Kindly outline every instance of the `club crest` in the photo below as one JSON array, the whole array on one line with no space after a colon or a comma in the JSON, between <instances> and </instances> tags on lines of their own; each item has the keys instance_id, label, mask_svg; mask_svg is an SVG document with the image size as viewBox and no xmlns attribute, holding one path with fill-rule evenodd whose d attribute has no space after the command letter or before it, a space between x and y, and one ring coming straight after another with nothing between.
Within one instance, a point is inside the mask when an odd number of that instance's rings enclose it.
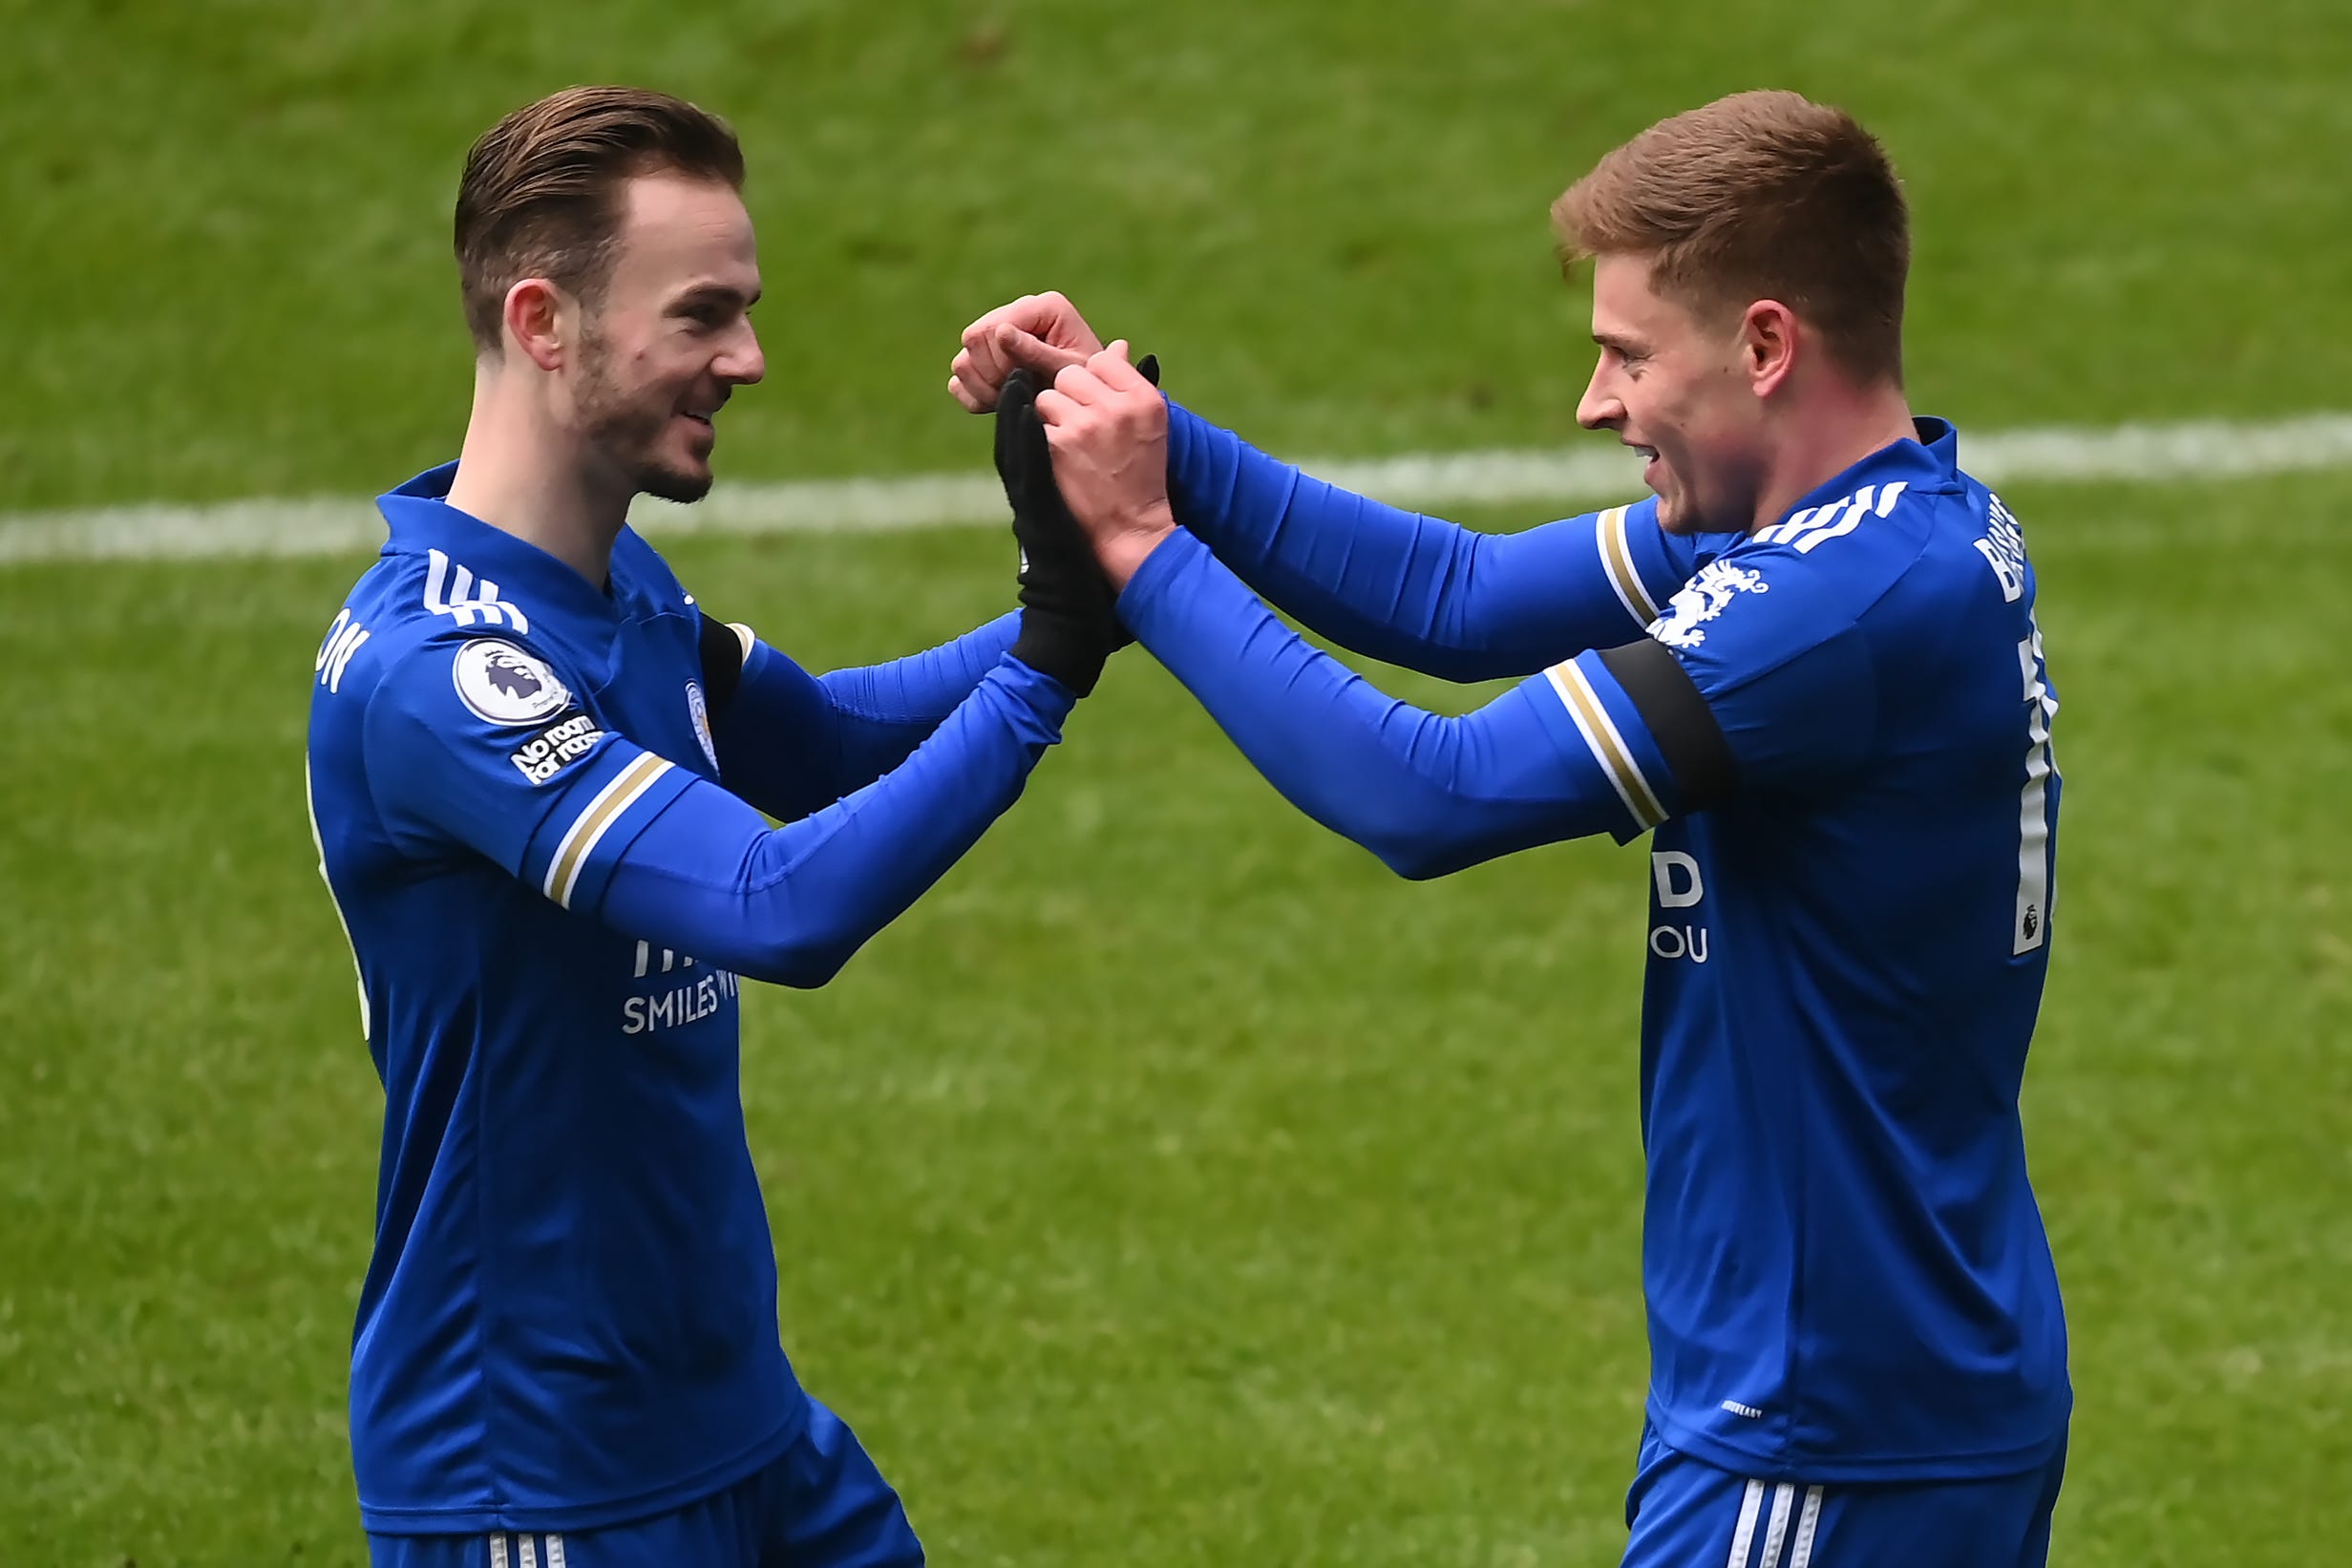
<instances>
[{"instance_id":1,"label":"club crest","mask_svg":"<svg viewBox=\"0 0 2352 1568\"><path fill-rule=\"evenodd\" d=\"M1647 628L1650 636L1670 647L1687 649L1701 646L1705 640L1704 625L1716 619L1739 594L1769 591L1760 573L1719 561L1710 562L1673 596L1664 613Z\"/></svg>"},{"instance_id":2,"label":"club crest","mask_svg":"<svg viewBox=\"0 0 2352 1568\"><path fill-rule=\"evenodd\" d=\"M689 714L696 736L714 773L719 769L719 763L704 693L697 682L689 681L685 688Z\"/></svg>"}]
</instances>

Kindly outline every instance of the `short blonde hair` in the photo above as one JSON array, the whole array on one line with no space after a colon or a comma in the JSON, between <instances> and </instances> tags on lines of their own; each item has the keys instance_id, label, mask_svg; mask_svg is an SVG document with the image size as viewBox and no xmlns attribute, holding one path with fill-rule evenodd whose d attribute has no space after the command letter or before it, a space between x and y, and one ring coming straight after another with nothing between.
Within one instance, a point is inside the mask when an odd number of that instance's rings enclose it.
<instances>
[{"instance_id":1,"label":"short blonde hair","mask_svg":"<svg viewBox=\"0 0 2352 1568\"><path fill-rule=\"evenodd\" d=\"M1650 259L1652 286L1706 316L1718 318L1760 299L1777 299L1818 330L1831 356L1864 381L1902 380L1901 324L1910 251L1907 205L1898 180L1882 146L1847 113L1781 90L1737 94L1660 121L1605 156L1553 204L1552 217L1566 264L1602 255L1641 255Z\"/></svg>"}]
</instances>

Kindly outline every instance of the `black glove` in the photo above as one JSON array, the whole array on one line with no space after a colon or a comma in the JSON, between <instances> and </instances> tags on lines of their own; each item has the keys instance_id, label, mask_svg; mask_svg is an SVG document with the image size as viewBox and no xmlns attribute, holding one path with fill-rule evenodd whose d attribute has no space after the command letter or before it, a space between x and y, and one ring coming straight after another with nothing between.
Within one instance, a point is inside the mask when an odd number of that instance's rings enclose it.
<instances>
[{"instance_id":1,"label":"black glove","mask_svg":"<svg viewBox=\"0 0 2352 1568\"><path fill-rule=\"evenodd\" d=\"M1108 654L1132 641L1115 617L1113 592L1100 570L1085 532L1068 507L1054 480L1049 445L1033 403L1039 387L1029 371L1015 369L1005 382L996 410L994 458L1011 509L1013 533L1022 552L1018 597L1022 609L1021 628L1010 651L1015 658L1085 696L1092 690Z\"/></svg>"}]
</instances>

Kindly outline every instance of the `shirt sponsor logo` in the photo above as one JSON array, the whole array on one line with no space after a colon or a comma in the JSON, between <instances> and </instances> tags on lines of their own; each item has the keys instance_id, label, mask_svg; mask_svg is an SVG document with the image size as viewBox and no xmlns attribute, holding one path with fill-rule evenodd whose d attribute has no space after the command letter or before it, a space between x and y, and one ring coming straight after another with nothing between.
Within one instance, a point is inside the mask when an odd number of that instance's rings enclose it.
<instances>
[{"instance_id":1,"label":"shirt sponsor logo","mask_svg":"<svg viewBox=\"0 0 2352 1568\"><path fill-rule=\"evenodd\" d=\"M638 943L634 977L644 979L650 972L681 974L677 982L664 982L656 995L629 997L624 1001L622 1033L635 1035L691 1025L716 1014L739 994L739 978L731 972L704 966L698 975L689 976L682 972L697 968L697 960L667 948L655 948L642 939ZM658 953L658 971L653 965Z\"/></svg>"},{"instance_id":2,"label":"shirt sponsor logo","mask_svg":"<svg viewBox=\"0 0 2352 1568\"><path fill-rule=\"evenodd\" d=\"M682 985L652 997L631 997L625 1002L623 1034L633 1035L693 1024L716 1013L737 994L739 982L731 971L710 970L693 982Z\"/></svg>"},{"instance_id":3,"label":"shirt sponsor logo","mask_svg":"<svg viewBox=\"0 0 2352 1568\"><path fill-rule=\"evenodd\" d=\"M1740 593L1768 593L1769 589L1760 573L1720 560L1710 562L1673 596L1664 614L1648 628L1649 635L1671 648L1690 649L1705 642L1704 625L1716 619Z\"/></svg>"},{"instance_id":4,"label":"shirt sponsor logo","mask_svg":"<svg viewBox=\"0 0 2352 1568\"><path fill-rule=\"evenodd\" d=\"M510 755L510 761L533 786L542 785L572 762L588 753L605 734L586 712L574 710L529 739Z\"/></svg>"},{"instance_id":5,"label":"shirt sponsor logo","mask_svg":"<svg viewBox=\"0 0 2352 1568\"><path fill-rule=\"evenodd\" d=\"M711 1016L731 1002L744 983L724 968L707 968L699 977L684 979L648 997L632 997L621 1005L621 1031L625 1034L653 1034L661 1029L679 1029Z\"/></svg>"},{"instance_id":6,"label":"shirt sponsor logo","mask_svg":"<svg viewBox=\"0 0 2352 1568\"><path fill-rule=\"evenodd\" d=\"M495 639L476 639L460 648L454 665L453 677L457 693L470 710L492 725L519 726L550 718L571 705L572 694L545 663L512 643Z\"/></svg>"},{"instance_id":7,"label":"shirt sponsor logo","mask_svg":"<svg viewBox=\"0 0 2352 1568\"><path fill-rule=\"evenodd\" d=\"M1702 965L1708 961L1708 928L1686 917L1683 924L1664 915L1664 911L1694 908L1704 901L1704 882L1696 858L1683 851L1653 851L1652 861L1657 905L1662 917L1649 932L1648 946L1654 957L1671 961L1686 958Z\"/></svg>"}]
</instances>

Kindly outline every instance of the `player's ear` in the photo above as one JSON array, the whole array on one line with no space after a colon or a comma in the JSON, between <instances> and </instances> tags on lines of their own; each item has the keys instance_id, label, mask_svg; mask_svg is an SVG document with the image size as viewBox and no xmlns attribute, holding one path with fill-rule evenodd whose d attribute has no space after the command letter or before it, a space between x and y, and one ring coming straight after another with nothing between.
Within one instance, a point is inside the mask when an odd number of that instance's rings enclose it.
<instances>
[{"instance_id":1,"label":"player's ear","mask_svg":"<svg viewBox=\"0 0 2352 1568\"><path fill-rule=\"evenodd\" d=\"M1783 384L1793 369L1797 346L1798 325L1793 311L1777 300L1761 300L1751 303L1744 314L1740 329L1740 367L1757 397L1769 396Z\"/></svg>"},{"instance_id":2,"label":"player's ear","mask_svg":"<svg viewBox=\"0 0 2352 1568\"><path fill-rule=\"evenodd\" d=\"M524 278L508 289L502 305L502 320L508 342L540 370L551 372L564 363L564 333L568 324L565 296L551 281L541 278Z\"/></svg>"}]
</instances>

